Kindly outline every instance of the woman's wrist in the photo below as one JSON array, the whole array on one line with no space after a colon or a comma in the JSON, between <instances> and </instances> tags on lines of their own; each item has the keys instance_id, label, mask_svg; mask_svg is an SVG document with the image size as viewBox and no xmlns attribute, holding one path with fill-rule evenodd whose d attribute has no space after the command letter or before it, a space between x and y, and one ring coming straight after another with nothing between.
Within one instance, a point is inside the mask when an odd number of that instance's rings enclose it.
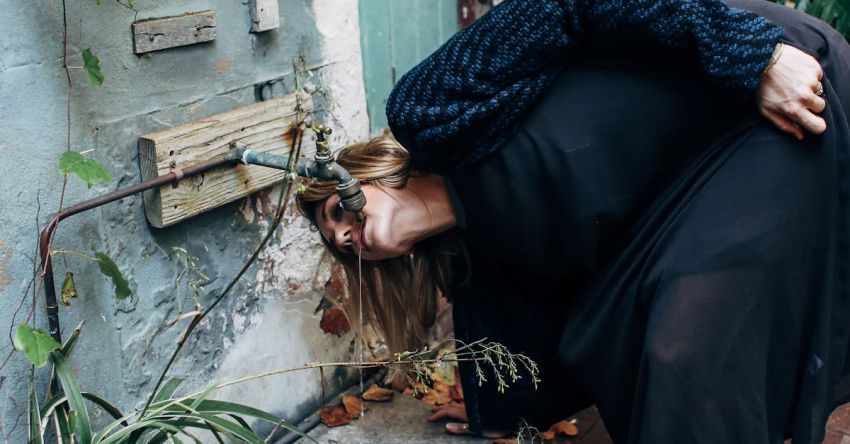
<instances>
[{"instance_id":1,"label":"woman's wrist","mask_svg":"<svg viewBox=\"0 0 850 444\"><path fill-rule=\"evenodd\" d=\"M767 65L763 71L763 73L767 73L778 61L781 56L783 49L785 45L781 42L777 43L769 61Z\"/></svg>"}]
</instances>

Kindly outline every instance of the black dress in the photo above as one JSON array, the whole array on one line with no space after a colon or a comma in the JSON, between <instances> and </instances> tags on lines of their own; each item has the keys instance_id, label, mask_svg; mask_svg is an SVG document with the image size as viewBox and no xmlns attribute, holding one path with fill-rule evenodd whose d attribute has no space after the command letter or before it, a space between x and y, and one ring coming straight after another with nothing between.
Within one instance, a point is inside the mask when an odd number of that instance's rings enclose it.
<instances>
[{"instance_id":1,"label":"black dress","mask_svg":"<svg viewBox=\"0 0 850 444\"><path fill-rule=\"evenodd\" d=\"M792 436L795 444L820 442L828 413L850 393L847 356L850 327L850 205L849 151L850 147L850 45L820 21L768 2L732 1L729 5L748 8L785 28L788 42L816 56L825 70L827 132L821 136L807 135L803 143L780 132L758 115L751 97L710 85L687 52L651 51L652 56L599 58L612 52L584 45L502 151L448 177L470 256L469 282L453 289L455 336L468 341L486 337L532 357L540 364L542 382L536 391L525 378L500 395L493 384L478 385L469 363L460 365L471 428L514 429L520 418L544 427L595 402L614 441L620 443L779 443Z\"/></svg>"}]
</instances>

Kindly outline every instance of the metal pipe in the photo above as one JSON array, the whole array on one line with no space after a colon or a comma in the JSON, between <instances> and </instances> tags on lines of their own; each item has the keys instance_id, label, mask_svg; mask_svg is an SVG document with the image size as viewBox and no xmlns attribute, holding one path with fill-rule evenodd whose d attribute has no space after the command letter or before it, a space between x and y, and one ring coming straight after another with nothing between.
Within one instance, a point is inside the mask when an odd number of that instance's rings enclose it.
<instances>
[{"instance_id":1,"label":"metal pipe","mask_svg":"<svg viewBox=\"0 0 850 444\"><path fill-rule=\"evenodd\" d=\"M143 191L178 181L184 177L199 174L214 168L239 162L242 160L234 153L230 152L223 156L155 178L82 202L53 214L49 219L40 233L39 246L44 284L49 333L54 340L61 343L61 335L55 285L53 277L52 262L50 252L50 245L59 222L70 216L83 212Z\"/></svg>"},{"instance_id":2,"label":"metal pipe","mask_svg":"<svg viewBox=\"0 0 850 444\"><path fill-rule=\"evenodd\" d=\"M304 158L298 158L296 164L296 168L299 176L337 182L336 190L341 200L344 209L355 213L357 220L362 222L363 218L361 210L365 206L366 200L359 183L347 170L335 162L322 160L318 161ZM235 148L231 152L239 156L243 163L264 166L284 170L288 168L290 157L261 152L243 148Z\"/></svg>"}]
</instances>

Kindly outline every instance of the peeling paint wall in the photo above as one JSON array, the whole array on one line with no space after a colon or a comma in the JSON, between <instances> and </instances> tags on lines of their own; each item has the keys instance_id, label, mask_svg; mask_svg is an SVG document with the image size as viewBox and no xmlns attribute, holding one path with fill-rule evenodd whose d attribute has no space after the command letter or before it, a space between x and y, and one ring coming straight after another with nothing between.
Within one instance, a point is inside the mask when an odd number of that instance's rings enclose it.
<instances>
[{"instance_id":1,"label":"peeling paint wall","mask_svg":"<svg viewBox=\"0 0 850 444\"><path fill-rule=\"evenodd\" d=\"M295 59L302 56L308 70L297 80L313 97L319 116L335 128L332 147L369 136L361 70L357 2L279 0L281 28L251 35L248 3L229 0L135 0L136 13L113 1L67 0L69 66L82 66L81 50L89 47L98 56L106 80L100 88L91 85L82 69L71 69L70 146L75 151L94 149L90 155L104 164L114 177L113 184L88 188L74 177L68 180L63 201L66 206L140 181L136 140L142 134L204 117L296 90ZM165 328L182 313L207 306L242 266L267 230L281 189L275 187L163 230L148 227L138 195L68 219L60 227L53 246L88 254L99 250L111 256L127 276L135 295L131 300L115 301L110 284L90 261L71 255L54 257L57 282L67 269L74 272L80 296L71 308L59 307L65 335L84 319L85 323L71 362L83 390L96 392L128 411L141 407L188 321ZM62 0L0 1L0 163L0 327L6 332L27 320L33 304L37 232L48 216L59 208L64 179L57 171L57 160L68 145L67 110L68 85L62 65ZM351 333L327 334L320 329L323 296L338 289L316 235L291 207L271 244L230 295L199 327L178 359L171 375L189 377L185 389L200 389L213 383L270 370L351 357ZM317 372L301 372L248 383L222 392L221 396L263 408L295 420L318 408L321 389ZM216 11L217 40L138 56L133 54L130 24L135 20L205 10ZM0 360L12 355L0 372L0 434L3 443L24 443L29 367L4 334L0 344ZM328 393L351 380L352 372L326 373ZM45 330L43 294L39 294L30 324ZM202 292L189 286L190 278L203 284ZM36 374L43 388L46 374L43 370Z\"/></svg>"}]
</instances>

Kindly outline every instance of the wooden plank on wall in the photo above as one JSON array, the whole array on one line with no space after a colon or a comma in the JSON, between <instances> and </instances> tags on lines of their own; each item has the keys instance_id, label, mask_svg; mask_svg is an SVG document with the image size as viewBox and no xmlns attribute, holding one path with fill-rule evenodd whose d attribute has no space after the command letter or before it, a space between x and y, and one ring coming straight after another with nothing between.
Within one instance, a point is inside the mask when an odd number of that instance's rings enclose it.
<instances>
[{"instance_id":1,"label":"wooden plank on wall","mask_svg":"<svg viewBox=\"0 0 850 444\"><path fill-rule=\"evenodd\" d=\"M257 103L188 123L145 135L139 139L139 152L143 180L168 174L175 168L184 168L226 153L234 142L257 151L287 155L291 145L292 130L297 118L295 110L298 100L302 110L307 113L313 108L309 95L291 95ZM283 180L286 173L275 169L251 165L240 165L211 170L201 175L180 180L176 186L168 185L144 193L145 213L151 225L160 229L200 213L225 204Z\"/></svg>"},{"instance_id":2,"label":"wooden plank on wall","mask_svg":"<svg viewBox=\"0 0 850 444\"><path fill-rule=\"evenodd\" d=\"M279 15L278 0L250 0L251 32L257 33L279 28Z\"/></svg>"},{"instance_id":3,"label":"wooden plank on wall","mask_svg":"<svg viewBox=\"0 0 850 444\"><path fill-rule=\"evenodd\" d=\"M134 52L139 54L176 47L211 41L216 39L216 20L214 11L202 11L200 12L192 12L177 16L155 18L138 21L132 24Z\"/></svg>"}]
</instances>

